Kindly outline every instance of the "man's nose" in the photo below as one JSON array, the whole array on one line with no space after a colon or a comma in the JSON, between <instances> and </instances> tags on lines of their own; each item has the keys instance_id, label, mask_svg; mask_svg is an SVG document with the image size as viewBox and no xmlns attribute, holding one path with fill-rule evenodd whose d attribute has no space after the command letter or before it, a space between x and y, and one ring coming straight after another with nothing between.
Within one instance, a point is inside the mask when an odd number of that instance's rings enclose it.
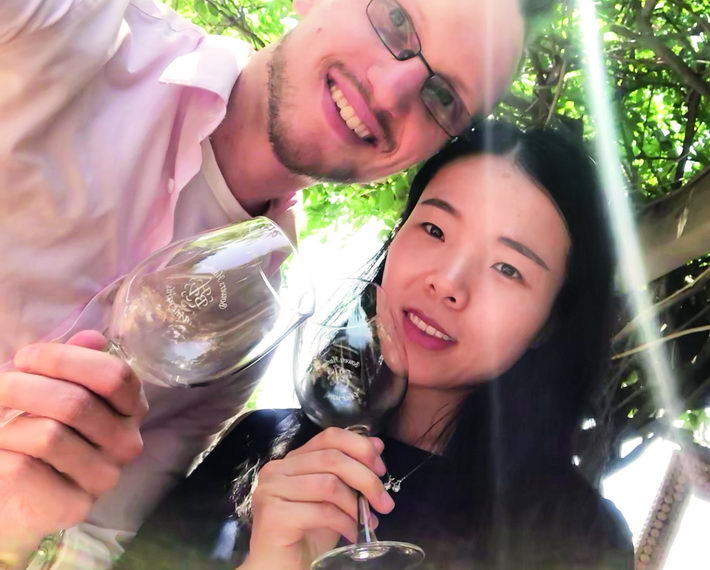
<instances>
[{"instance_id":1,"label":"man's nose","mask_svg":"<svg viewBox=\"0 0 710 570\"><path fill-rule=\"evenodd\" d=\"M373 104L376 110L386 112L395 117L409 111L413 105L421 104L420 94L423 84L429 76L429 71L419 57L414 57L403 61L399 61L393 58L388 61L379 62L368 69L368 79L372 88Z\"/></svg>"}]
</instances>

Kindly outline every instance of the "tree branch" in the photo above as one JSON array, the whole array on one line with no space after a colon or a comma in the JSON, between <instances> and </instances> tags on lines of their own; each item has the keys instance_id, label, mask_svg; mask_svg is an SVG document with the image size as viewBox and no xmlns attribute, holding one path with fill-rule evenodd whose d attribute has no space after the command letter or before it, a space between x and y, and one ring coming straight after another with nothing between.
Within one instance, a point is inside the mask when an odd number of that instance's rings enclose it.
<instances>
[{"instance_id":1,"label":"tree branch","mask_svg":"<svg viewBox=\"0 0 710 570\"><path fill-rule=\"evenodd\" d=\"M555 108L562 92L564 86L568 63L568 59L566 55L563 55L562 61L559 72L555 92L549 107L548 113L544 123L546 127L550 122L555 112Z\"/></svg>"},{"instance_id":2,"label":"tree branch","mask_svg":"<svg viewBox=\"0 0 710 570\"><path fill-rule=\"evenodd\" d=\"M657 0L648 0L639 14L637 21L641 33L637 34L639 41L651 50L672 69L677 73L688 86L696 90L699 94L710 97L710 85L702 77L697 74L659 38L655 34L650 21L651 12Z\"/></svg>"},{"instance_id":3,"label":"tree branch","mask_svg":"<svg viewBox=\"0 0 710 570\"><path fill-rule=\"evenodd\" d=\"M686 126L684 136L682 151L678 161L674 178L673 190L680 187L685 174L685 169L690 149L694 141L697 119L701 96L697 91L692 90L689 94L687 103L688 109L686 116Z\"/></svg>"},{"instance_id":4,"label":"tree branch","mask_svg":"<svg viewBox=\"0 0 710 570\"><path fill-rule=\"evenodd\" d=\"M710 268L707 268L690 283L648 308L646 312L640 314L635 317L628 323L613 337L612 342L617 343L626 338L635 330L641 319L658 315L661 311L666 310L694 294L697 286L703 283L710 278Z\"/></svg>"},{"instance_id":5,"label":"tree branch","mask_svg":"<svg viewBox=\"0 0 710 570\"><path fill-rule=\"evenodd\" d=\"M629 350L616 354L611 357L614 360L624 358L643 351L653 346L659 345L668 341L676 339L687 335L710 331L710 325L701 326L681 331L675 332L664 337L659 338Z\"/></svg>"},{"instance_id":6,"label":"tree branch","mask_svg":"<svg viewBox=\"0 0 710 570\"><path fill-rule=\"evenodd\" d=\"M259 49L265 47L266 42L255 33L248 24L240 7L235 5L238 13L236 14L226 10L224 6L214 0L204 0L218 12L223 19L226 26L236 29L240 33L246 38L251 41L253 45Z\"/></svg>"}]
</instances>

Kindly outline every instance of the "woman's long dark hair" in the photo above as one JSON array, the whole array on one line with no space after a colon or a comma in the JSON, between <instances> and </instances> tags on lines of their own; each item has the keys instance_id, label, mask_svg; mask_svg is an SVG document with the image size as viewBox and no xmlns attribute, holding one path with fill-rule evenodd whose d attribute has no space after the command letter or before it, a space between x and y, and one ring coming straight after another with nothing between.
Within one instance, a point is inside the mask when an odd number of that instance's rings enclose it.
<instances>
[{"instance_id":1,"label":"woman's long dark hair","mask_svg":"<svg viewBox=\"0 0 710 570\"><path fill-rule=\"evenodd\" d=\"M442 497L437 498L437 505L456 505L459 510L474 512L488 524L499 515L506 516L525 500L521 493L531 481L563 465L568 468L572 458L571 439L581 419L586 396L607 362L612 301L612 250L607 230L606 211L596 177L595 166L580 144L560 132L548 129L523 131L503 122L485 122L450 144L422 166L413 181L400 224L405 222L415 207L423 191L441 168L462 157L481 154L508 156L533 180L551 196L565 219L572 242L565 280L542 333L510 370L474 389L449 420L443 454L456 464L457 479L441 486ZM314 427L306 421L292 427L276 444L273 456L278 456L303 443L314 434ZM396 229L374 260L366 277L381 281L389 245L396 234Z\"/></svg>"}]
</instances>

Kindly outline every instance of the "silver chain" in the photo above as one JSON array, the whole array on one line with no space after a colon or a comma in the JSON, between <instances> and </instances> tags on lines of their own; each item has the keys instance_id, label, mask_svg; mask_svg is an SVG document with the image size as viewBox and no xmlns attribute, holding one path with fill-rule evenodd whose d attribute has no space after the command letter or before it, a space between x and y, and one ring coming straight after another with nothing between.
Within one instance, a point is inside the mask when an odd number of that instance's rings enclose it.
<instances>
[{"instance_id":1,"label":"silver chain","mask_svg":"<svg viewBox=\"0 0 710 570\"><path fill-rule=\"evenodd\" d=\"M401 478L394 478L388 471L386 474L387 479L384 483L385 490L390 491L397 493L400 491L402 483L410 476L430 460L435 454L430 454L410 471Z\"/></svg>"}]
</instances>

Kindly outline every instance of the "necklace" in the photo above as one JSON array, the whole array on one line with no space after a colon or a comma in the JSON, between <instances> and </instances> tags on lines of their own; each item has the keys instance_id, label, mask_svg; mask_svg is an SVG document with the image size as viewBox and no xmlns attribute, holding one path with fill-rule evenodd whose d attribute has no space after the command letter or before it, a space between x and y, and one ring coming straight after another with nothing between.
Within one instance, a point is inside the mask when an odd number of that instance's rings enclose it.
<instances>
[{"instance_id":1,"label":"necklace","mask_svg":"<svg viewBox=\"0 0 710 570\"><path fill-rule=\"evenodd\" d=\"M431 459L435 454L430 454L410 471L400 478L394 478L388 471L386 474L387 479L384 483L384 487L386 491L392 490L392 492L397 493L400 491L402 483L410 476L419 469Z\"/></svg>"}]
</instances>

